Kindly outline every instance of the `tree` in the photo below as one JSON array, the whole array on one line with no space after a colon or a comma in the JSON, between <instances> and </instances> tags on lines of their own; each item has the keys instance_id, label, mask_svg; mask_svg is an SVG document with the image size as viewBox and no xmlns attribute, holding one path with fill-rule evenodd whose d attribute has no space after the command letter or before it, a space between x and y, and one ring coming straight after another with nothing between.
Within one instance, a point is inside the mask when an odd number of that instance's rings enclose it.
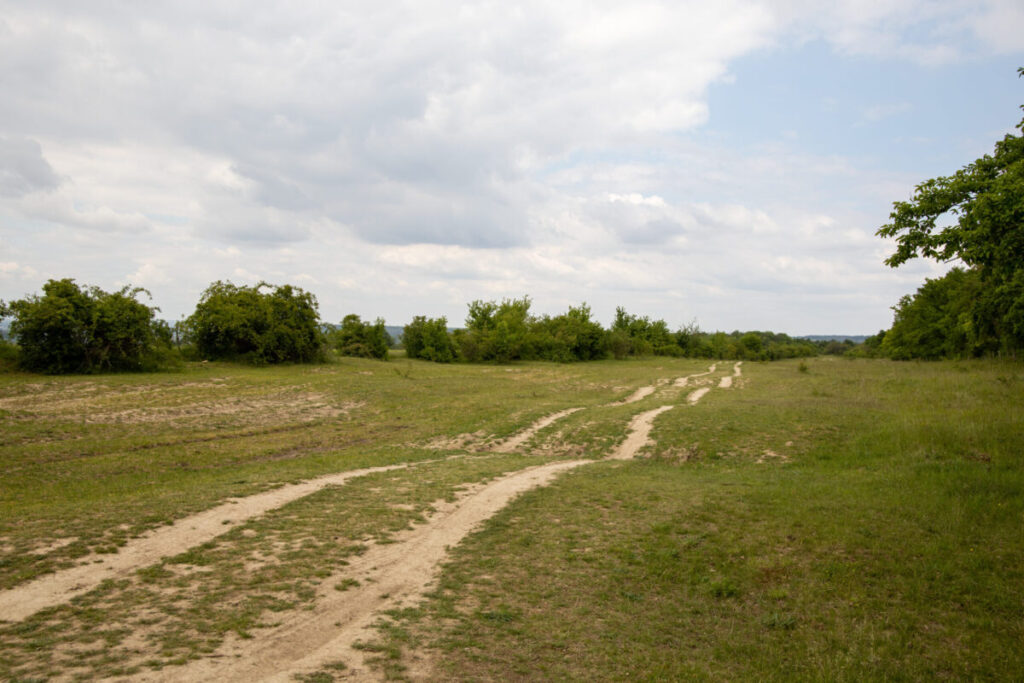
<instances>
[{"instance_id":1,"label":"tree","mask_svg":"<svg viewBox=\"0 0 1024 683\"><path fill-rule=\"evenodd\" d=\"M318 305L315 297L300 288L289 285L277 286L261 282L254 287L236 286L229 282L216 281L205 290L193 314L186 321L190 339L195 343L197 351L205 358L241 360L259 365L284 362L310 362L322 359L324 339L319 324Z\"/></svg>"},{"instance_id":2,"label":"tree","mask_svg":"<svg viewBox=\"0 0 1024 683\"><path fill-rule=\"evenodd\" d=\"M993 154L983 156L950 176L931 179L918 185L911 200L894 202L891 221L876 232L879 236L896 238L896 250L884 263L896 267L915 257L931 258L944 262L959 261L979 275L984 295L971 309L976 346L980 350L1014 350L1024 348L1024 123L1023 119L1017 127L1023 135L1009 134L996 143ZM954 221L939 225L943 217L952 217ZM1023 67L1017 71L1024 76Z\"/></svg>"},{"instance_id":3,"label":"tree","mask_svg":"<svg viewBox=\"0 0 1024 683\"><path fill-rule=\"evenodd\" d=\"M35 295L10 303L3 313L14 317L10 331L20 347L19 363L24 369L54 374L153 369L167 360L170 347L169 326L155 318L158 308L147 306L136 299L141 294L150 295L145 289L126 287L110 294L97 287L80 288L72 279L48 280L43 287L43 296Z\"/></svg>"}]
</instances>

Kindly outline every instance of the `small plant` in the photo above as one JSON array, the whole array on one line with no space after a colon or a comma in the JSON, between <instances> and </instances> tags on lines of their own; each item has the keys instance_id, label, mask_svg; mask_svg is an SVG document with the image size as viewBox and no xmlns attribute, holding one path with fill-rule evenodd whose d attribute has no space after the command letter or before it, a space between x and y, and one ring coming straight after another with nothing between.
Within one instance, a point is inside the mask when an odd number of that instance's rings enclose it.
<instances>
[{"instance_id":1,"label":"small plant","mask_svg":"<svg viewBox=\"0 0 1024 683\"><path fill-rule=\"evenodd\" d=\"M809 367L805 361L801 361L798 366L798 371L801 373L808 373L809 371Z\"/></svg>"},{"instance_id":2,"label":"small plant","mask_svg":"<svg viewBox=\"0 0 1024 683\"><path fill-rule=\"evenodd\" d=\"M775 612L773 612L762 619L762 625L769 629L790 630L794 629L796 625L796 619L792 615Z\"/></svg>"},{"instance_id":3,"label":"small plant","mask_svg":"<svg viewBox=\"0 0 1024 683\"><path fill-rule=\"evenodd\" d=\"M720 598L730 598L738 596L740 592L739 588L730 579L722 579L712 583L710 587L710 592L713 597Z\"/></svg>"}]
</instances>

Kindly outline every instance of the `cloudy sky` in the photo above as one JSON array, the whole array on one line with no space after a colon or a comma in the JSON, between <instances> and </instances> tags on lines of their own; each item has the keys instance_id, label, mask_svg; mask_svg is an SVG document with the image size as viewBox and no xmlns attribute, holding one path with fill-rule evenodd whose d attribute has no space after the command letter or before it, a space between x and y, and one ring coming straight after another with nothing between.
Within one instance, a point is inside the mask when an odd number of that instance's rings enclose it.
<instances>
[{"instance_id":1,"label":"cloudy sky","mask_svg":"<svg viewBox=\"0 0 1024 683\"><path fill-rule=\"evenodd\" d=\"M692 2L438 2L431 0L352 2L76 2L0 2L0 300L37 292L46 279L68 277L109 290L129 284L147 287L168 320L188 315L210 281L292 283L314 293L328 322L352 312L401 325L419 313L461 324L469 300L531 295L535 312L556 314L584 300L605 325L617 306L678 325L696 321L704 330L769 329L796 334L874 332L891 324L890 305L947 267L919 261L893 271L881 263L892 247L874 235L896 200L908 199L916 182L954 171L987 151L1020 121L1024 92L1024 6L1017 0L787 0Z\"/></svg>"}]
</instances>

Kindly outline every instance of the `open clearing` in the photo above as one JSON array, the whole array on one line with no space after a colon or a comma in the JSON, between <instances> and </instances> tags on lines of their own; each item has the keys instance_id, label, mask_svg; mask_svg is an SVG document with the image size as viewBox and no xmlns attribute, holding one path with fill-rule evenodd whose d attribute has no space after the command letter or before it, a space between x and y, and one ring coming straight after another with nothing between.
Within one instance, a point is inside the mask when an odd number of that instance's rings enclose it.
<instances>
[{"instance_id":1,"label":"open clearing","mask_svg":"<svg viewBox=\"0 0 1024 683\"><path fill-rule=\"evenodd\" d=\"M1024 371L1011 363L904 364L826 359L746 365L662 359L570 365L446 366L409 362L346 361L329 365L258 370L213 364L178 374L78 378L0 377L0 669L4 680L287 680L657 678L1004 678L1023 669L1024 475L1020 462L1024 417Z\"/></svg>"}]
</instances>

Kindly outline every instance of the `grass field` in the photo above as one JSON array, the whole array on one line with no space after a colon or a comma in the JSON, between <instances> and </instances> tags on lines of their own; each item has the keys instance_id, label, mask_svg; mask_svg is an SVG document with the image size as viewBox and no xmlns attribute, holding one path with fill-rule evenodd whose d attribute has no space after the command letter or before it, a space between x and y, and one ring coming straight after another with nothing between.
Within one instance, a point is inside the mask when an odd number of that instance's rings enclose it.
<instances>
[{"instance_id":1,"label":"grass field","mask_svg":"<svg viewBox=\"0 0 1024 683\"><path fill-rule=\"evenodd\" d=\"M131 576L17 622L0 623L0 677L11 680L90 679L163 669L215 654L227 641L257 639L284 614L310 607L325 582L344 592L354 580L335 579L354 557L423 521L469 486L554 458L604 458L624 437L631 416L664 404L676 405L654 422L653 443L635 461L594 461L520 497L453 550L435 588L421 603L382 615L376 637L359 644L382 676L445 679L698 679L717 680L1014 679L1024 668L1024 365L1003 362L901 363L825 359L745 365L730 389L716 388L732 362L705 378L712 390L694 406L669 380L706 370L706 362L661 359L564 365L471 366L347 360L320 366L255 369L205 363L174 374L57 378L0 374L0 589L14 589L46 574L117 553L135 537L218 503L328 473L393 463L417 463L415 467L372 474L294 501L178 556L157 559ZM516 454L491 453L487 447L544 416L572 407L581 409L541 431ZM644 385L658 390L634 404L612 405ZM343 664L305 677L331 681Z\"/></svg>"}]
</instances>

